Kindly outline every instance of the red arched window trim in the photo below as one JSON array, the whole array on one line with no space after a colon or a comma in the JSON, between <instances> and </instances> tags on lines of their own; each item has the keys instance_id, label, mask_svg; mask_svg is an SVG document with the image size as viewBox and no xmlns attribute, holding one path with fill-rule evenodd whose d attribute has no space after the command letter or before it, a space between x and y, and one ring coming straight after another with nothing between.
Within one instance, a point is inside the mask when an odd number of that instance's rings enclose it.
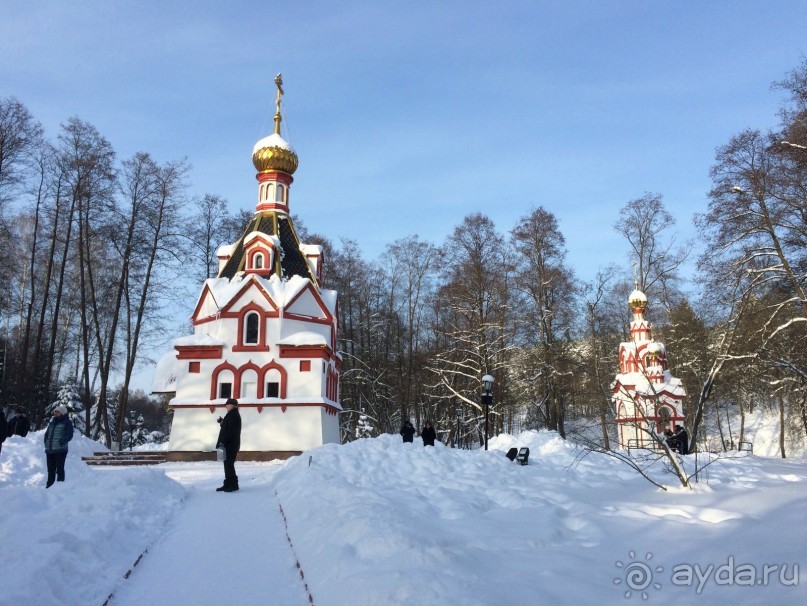
<instances>
[{"instance_id":1,"label":"red arched window trim","mask_svg":"<svg viewBox=\"0 0 807 606\"><path fill-rule=\"evenodd\" d=\"M218 396L218 389L217 391L219 375L222 371L227 370L232 371L234 384L238 379L238 373L236 367L225 361L215 368L211 377L211 383L210 400L215 400ZM233 391L235 394L236 385L233 385Z\"/></svg>"}]
</instances>

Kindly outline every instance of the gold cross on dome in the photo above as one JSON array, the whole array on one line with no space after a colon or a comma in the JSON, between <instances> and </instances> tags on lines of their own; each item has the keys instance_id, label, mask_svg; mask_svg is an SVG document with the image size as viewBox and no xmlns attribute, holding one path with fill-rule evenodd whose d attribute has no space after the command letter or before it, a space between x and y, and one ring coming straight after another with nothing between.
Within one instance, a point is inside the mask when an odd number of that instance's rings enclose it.
<instances>
[{"instance_id":1,"label":"gold cross on dome","mask_svg":"<svg viewBox=\"0 0 807 606\"><path fill-rule=\"evenodd\" d=\"M276 108L276 112L274 118L275 126L274 133L280 135L280 122L282 121L281 112L281 103L284 92L282 86L283 82L281 73L278 73L274 80L277 87Z\"/></svg>"}]
</instances>

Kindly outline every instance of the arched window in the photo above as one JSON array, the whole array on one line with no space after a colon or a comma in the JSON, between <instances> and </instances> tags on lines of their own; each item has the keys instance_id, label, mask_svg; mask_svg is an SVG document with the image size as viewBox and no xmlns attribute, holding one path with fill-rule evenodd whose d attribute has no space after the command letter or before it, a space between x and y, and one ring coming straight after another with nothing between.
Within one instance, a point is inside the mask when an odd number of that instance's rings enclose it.
<instances>
[{"instance_id":1,"label":"arched window","mask_svg":"<svg viewBox=\"0 0 807 606\"><path fill-rule=\"evenodd\" d=\"M277 202L284 202L285 200L285 188L282 184L278 184L277 186L275 200Z\"/></svg>"},{"instance_id":2,"label":"arched window","mask_svg":"<svg viewBox=\"0 0 807 606\"><path fill-rule=\"evenodd\" d=\"M217 381L217 398L228 398L232 397L233 391L233 373L229 370L223 370L218 374Z\"/></svg>"},{"instance_id":3,"label":"arched window","mask_svg":"<svg viewBox=\"0 0 807 606\"><path fill-rule=\"evenodd\" d=\"M250 369L245 371L241 374L240 385L240 392L239 397L246 399L253 399L257 398L257 371Z\"/></svg>"},{"instance_id":4,"label":"arched window","mask_svg":"<svg viewBox=\"0 0 807 606\"><path fill-rule=\"evenodd\" d=\"M259 330L260 316L255 312L249 312L245 318L244 333L244 344L257 345L259 341Z\"/></svg>"},{"instance_id":5,"label":"arched window","mask_svg":"<svg viewBox=\"0 0 807 606\"><path fill-rule=\"evenodd\" d=\"M264 397L271 398L277 398L281 397L281 387L283 380L283 378L280 372L277 368L271 368L264 373L264 380L265 384Z\"/></svg>"},{"instance_id":6,"label":"arched window","mask_svg":"<svg viewBox=\"0 0 807 606\"><path fill-rule=\"evenodd\" d=\"M253 267L256 269L262 269L263 267L263 263L264 259L263 254L259 253L256 253L253 258Z\"/></svg>"}]
</instances>

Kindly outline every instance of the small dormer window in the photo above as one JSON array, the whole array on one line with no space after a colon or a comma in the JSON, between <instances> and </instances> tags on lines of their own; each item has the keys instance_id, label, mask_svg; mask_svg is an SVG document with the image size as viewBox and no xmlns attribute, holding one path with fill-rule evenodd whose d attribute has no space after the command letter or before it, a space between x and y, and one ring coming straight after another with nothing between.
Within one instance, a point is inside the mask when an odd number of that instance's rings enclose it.
<instances>
[{"instance_id":1,"label":"small dormer window","mask_svg":"<svg viewBox=\"0 0 807 606\"><path fill-rule=\"evenodd\" d=\"M263 254L259 253L258 253L254 255L253 263L253 267L256 269L262 269L264 266L264 258Z\"/></svg>"},{"instance_id":2,"label":"small dormer window","mask_svg":"<svg viewBox=\"0 0 807 606\"><path fill-rule=\"evenodd\" d=\"M259 315L255 312L251 312L245 317L244 338L244 344L251 345L257 345L259 341Z\"/></svg>"}]
</instances>

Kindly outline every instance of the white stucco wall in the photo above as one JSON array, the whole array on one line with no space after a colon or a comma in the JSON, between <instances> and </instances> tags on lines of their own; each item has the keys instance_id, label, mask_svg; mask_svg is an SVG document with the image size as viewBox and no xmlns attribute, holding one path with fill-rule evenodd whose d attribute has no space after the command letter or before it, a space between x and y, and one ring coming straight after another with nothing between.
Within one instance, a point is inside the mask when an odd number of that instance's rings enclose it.
<instances>
[{"instance_id":1,"label":"white stucco wall","mask_svg":"<svg viewBox=\"0 0 807 606\"><path fill-rule=\"evenodd\" d=\"M328 415L320 406L301 406L287 405L285 412L278 406L264 407L260 413L256 407L238 407L242 420L241 451L296 451L312 449L324 443L339 443L338 415ZM169 446L171 451L210 451L215 448L219 430L218 417L227 413L223 406L217 406L212 414L209 408L179 408L175 413Z\"/></svg>"}]
</instances>

